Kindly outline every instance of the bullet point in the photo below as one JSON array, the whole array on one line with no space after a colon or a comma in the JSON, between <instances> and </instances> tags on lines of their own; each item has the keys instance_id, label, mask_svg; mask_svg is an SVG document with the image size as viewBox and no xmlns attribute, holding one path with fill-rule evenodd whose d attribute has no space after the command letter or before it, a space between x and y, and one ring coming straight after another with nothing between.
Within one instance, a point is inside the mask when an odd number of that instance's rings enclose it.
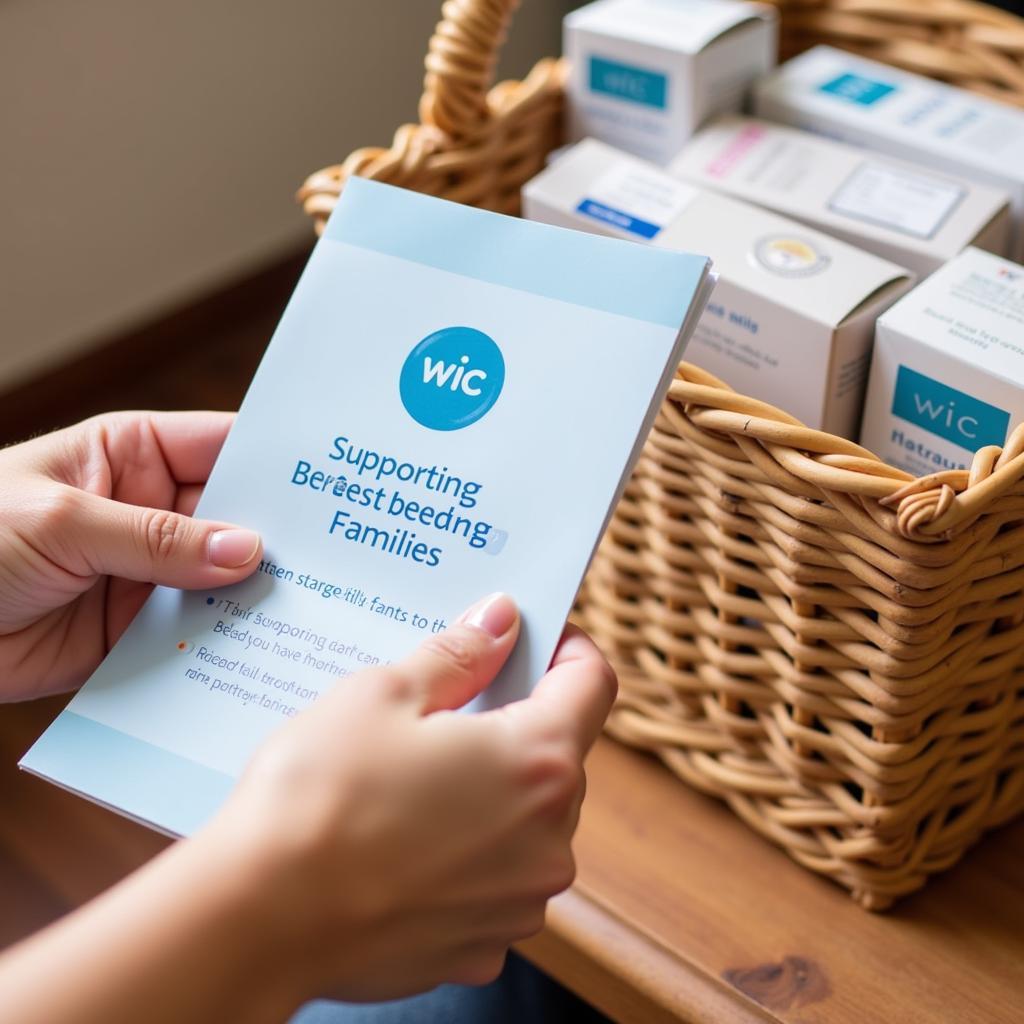
<instances>
[{"instance_id":1,"label":"bullet point","mask_svg":"<svg viewBox=\"0 0 1024 1024\"><path fill-rule=\"evenodd\" d=\"M216 602L214 597L208 597L206 600L206 604L208 605L212 605Z\"/></svg>"},{"instance_id":2,"label":"bullet point","mask_svg":"<svg viewBox=\"0 0 1024 1024\"><path fill-rule=\"evenodd\" d=\"M177 651L181 652L185 651L187 647L187 643L184 641L179 641L177 645Z\"/></svg>"}]
</instances>

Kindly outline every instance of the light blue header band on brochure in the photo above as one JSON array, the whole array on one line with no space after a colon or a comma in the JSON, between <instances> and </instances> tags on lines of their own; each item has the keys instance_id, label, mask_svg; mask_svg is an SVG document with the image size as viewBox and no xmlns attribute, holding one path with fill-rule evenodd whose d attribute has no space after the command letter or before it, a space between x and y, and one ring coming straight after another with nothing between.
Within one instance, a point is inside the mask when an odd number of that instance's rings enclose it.
<instances>
[{"instance_id":1,"label":"light blue header band on brochure","mask_svg":"<svg viewBox=\"0 0 1024 1024\"><path fill-rule=\"evenodd\" d=\"M685 318L707 262L707 258L498 215L353 176L348 182L323 237L487 282L677 330ZM622 246L633 246L624 260ZM345 201L351 194L358 202Z\"/></svg>"},{"instance_id":2,"label":"light blue header band on brochure","mask_svg":"<svg viewBox=\"0 0 1024 1024\"><path fill-rule=\"evenodd\" d=\"M229 776L201 765L73 712L66 710L59 715L22 762L22 766L45 777L63 781L74 780L74 788L92 798L145 822L159 822L162 827L179 835L190 835L199 829L222 805L237 782Z\"/></svg>"}]
</instances>

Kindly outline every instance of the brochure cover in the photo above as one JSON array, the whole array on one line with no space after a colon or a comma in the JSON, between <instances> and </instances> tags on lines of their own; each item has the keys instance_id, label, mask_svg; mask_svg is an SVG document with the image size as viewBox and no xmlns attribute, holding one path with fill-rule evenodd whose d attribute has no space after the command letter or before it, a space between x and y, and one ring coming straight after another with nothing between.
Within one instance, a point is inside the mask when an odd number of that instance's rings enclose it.
<instances>
[{"instance_id":1,"label":"brochure cover","mask_svg":"<svg viewBox=\"0 0 1024 1024\"><path fill-rule=\"evenodd\" d=\"M205 489L197 514L257 529L266 549L258 572L241 584L209 593L158 588L98 670L22 760L21 767L170 834L191 834L217 810L259 742L344 676L403 656L478 598L499 590L513 595L522 610L522 638L502 674L476 708L524 697L546 669L589 561L712 285L707 258L531 223L356 179L350 181L296 288Z\"/></svg>"}]
</instances>

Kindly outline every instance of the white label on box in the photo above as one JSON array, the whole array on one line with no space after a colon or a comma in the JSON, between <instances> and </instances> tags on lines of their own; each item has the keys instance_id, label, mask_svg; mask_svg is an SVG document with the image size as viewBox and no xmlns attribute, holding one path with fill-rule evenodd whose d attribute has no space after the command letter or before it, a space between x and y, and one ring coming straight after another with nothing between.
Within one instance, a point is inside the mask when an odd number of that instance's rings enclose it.
<instances>
[{"instance_id":1,"label":"white label on box","mask_svg":"<svg viewBox=\"0 0 1024 1024\"><path fill-rule=\"evenodd\" d=\"M916 173L907 169L866 162L858 167L840 187L828 203L829 208L834 212L923 239L931 239L966 194L966 189L955 183Z\"/></svg>"},{"instance_id":2,"label":"white label on box","mask_svg":"<svg viewBox=\"0 0 1024 1024\"><path fill-rule=\"evenodd\" d=\"M654 171L649 172L634 163L611 168L595 180L575 209L579 213L645 239L652 239L667 225L673 222L697 194L693 188Z\"/></svg>"}]
</instances>

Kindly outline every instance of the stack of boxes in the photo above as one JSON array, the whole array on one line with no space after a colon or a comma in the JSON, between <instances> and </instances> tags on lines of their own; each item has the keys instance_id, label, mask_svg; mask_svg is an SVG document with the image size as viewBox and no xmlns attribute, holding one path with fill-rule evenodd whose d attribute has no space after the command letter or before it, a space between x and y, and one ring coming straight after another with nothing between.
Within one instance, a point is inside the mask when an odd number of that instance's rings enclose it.
<instances>
[{"instance_id":1,"label":"stack of boxes","mask_svg":"<svg viewBox=\"0 0 1024 1024\"><path fill-rule=\"evenodd\" d=\"M523 190L524 214L532 219L708 254L720 278L686 356L744 393L780 407L813 427L856 439L892 464L919 475L967 465L978 447L1003 443L1011 426L1024 419L1024 269L1006 258L1024 259L1024 113L944 84L827 47L817 47L774 70L777 30L774 8L731 0L597 0L566 17L564 47L569 63L567 148Z\"/></svg>"},{"instance_id":2,"label":"stack of boxes","mask_svg":"<svg viewBox=\"0 0 1024 1024\"><path fill-rule=\"evenodd\" d=\"M662 170L593 139L582 142L527 185L523 193L524 213L529 219L709 254L719 281L687 349L687 358L730 383L737 390L781 407L812 427L846 435L857 429L876 317L911 286L913 278L904 268L769 211L680 182Z\"/></svg>"},{"instance_id":3,"label":"stack of boxes","mask_svg":"<svg viewBox=\"0 0 1024 1024\"><path fill-rule=\"evenodd\" d=\"M1004 192L1011 203L1015 225L1014 242L1009 254L1016 260L1024 258L1024 116L1015 109L922 76L915 75L829 47L819 46L794 59L754 85L753 112L762 117L842 140L869 151L911 161L931 171L963 177Z\"/></svg>"},{"instance_id":4,"label":"stack of boxes","mask_svg":"<svg viewBox=\"0 0 1024 1024\"><path fill-rule=\"evenodd\" d=\"M1008 197L997 189L959 177L930 172L914 164L874 154L846 144L762 120L735 116L718 120L696 134L671 165L673 175L778 212L904 266L923 279L970 245L1001 253L1008 251L1011 224Z\"/></svg>"}]
</instances>

